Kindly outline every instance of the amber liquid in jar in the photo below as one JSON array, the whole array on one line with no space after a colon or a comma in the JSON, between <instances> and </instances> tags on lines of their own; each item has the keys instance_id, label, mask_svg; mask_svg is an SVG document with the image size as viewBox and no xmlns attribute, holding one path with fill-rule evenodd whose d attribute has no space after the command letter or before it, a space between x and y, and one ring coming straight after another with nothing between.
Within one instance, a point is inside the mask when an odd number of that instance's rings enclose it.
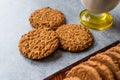
<instances>
[{"instance_id":1,"label":"amber liquid in jar","mask_svg":"<svg viewBox=\"0 0 120 80\"><path fill-rule=\"evenodd\" d=\"M87 10L83 10L80 14L79 21L80 19L81 24L83 24L83 26L93 29L98 30L104 30L109 28L109 26L110 28L113 23L113 19L112 16L108 13L95 14L90 12Z\"/></svg>"},{"instance_id":2,"label":"amber liquid in jar","mask_svg":"<svg viewBox=\"0 0 120 80\"><path fill-rule=\"evenodd\" d=\"M82 4L87 8L81 12L79 18L80 21L83 26L97 30L104 30L110 27L111 27L112 23L113 25L113 20L112 15L108 13L108 12L116 7L120 0L81 0Z\"/></svg>"}]
</instances>

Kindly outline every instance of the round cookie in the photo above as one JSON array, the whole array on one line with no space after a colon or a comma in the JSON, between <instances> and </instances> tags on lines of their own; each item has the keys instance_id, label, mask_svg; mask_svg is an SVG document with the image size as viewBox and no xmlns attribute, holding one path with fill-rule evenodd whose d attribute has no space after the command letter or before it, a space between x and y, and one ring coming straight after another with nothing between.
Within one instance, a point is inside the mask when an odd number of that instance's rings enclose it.
<instances>
[{"instance_id":1,"label":"round cookie","mask_svg":"<svg viewBox=\"0 0 120 80\"><path fill-rule=\"evenodd\" d=\"M41 27L48 27L54 30L58 29L56 28L64 24L65 23L65 19L64 14L60 11L53 9L49 7L45 7L40 9L39 9L32 13L29 19L30 22L32 26L36 28Z\"/></svg>"},{"instance_id":2,"label":"round cookie","mask_svg":"<svg viewBox=\"0 0 120 80\"><path fill-rule=\"evenodd\" d=\"M85 65L81 64L78 65L74 67L69 71L68 72L66 76L66 78L73 77L77 77L81 79L82 80L102 80L102 79L96 69L90 66Z\"/></svg>"},{"instance_id":3,"label":"round cookie","mask_svg":"<svg viewBox=\"0 0 120 80\"><path fill-rule=\"evenodd\" d=\"M75 24L66 24L68 25L63 25L59 27L56 31L56 32L58 35L60 42L60 47L64 49L65 50L73 52L78 52L83 50L89 47L89 45L90 47L93 41L93 37L90 31L86 28L82 26Z\"/></svg>"},{"instance_id":4,"label":"round cookie","mask_svg":"<svg viewBox=\"0 0 120 80\"><path fill-rule=\"evenodd\" d=\"M94 56L89 59L89 60L93 61L97 61L100 62L100 63L105 65L110 69L114 76L115 80L120 80L120 70L118 64L116 64L110 56L101 54L98 54Z\"/></svg>"},{"instance_id":5,"label":"round cookie","mask_svg":"<svg viewBox=\"0 0 120 80\"><path fill-rule=\"evenodd\" d=\"M115 63L116 65L117 63L120 69L120 54L116 52L104 52L101 54L106 55L107 55L111 57Z\"/></svg>"},{"instance_id":6,"label":"round cookie","mask_svg":"<svg viewBox=\"0 0 120 80\"><path fill-rule=\"evenodd\" d=\"M102 79L103 80L114 80L114 77L112 73L109 68L105 65L100 63L101 62L95 61L91 61L89 60L82 63L82 64L90 66L96 69L97 71L100 75Z\"/></svg>"},{"instance_id":7,"label":"round cookie","mask_svg":"<svg viewBox=\"0 0 120 80\"><path fill-rule=\"evenodd\" d=\"M59 40L55 32L52 30L48 28L38 28L34 29L30 31L26 34L23 35L20 40L19 45L18 44L19 49L23 55L31 59L40 59L46 57L54 52L57 48L59 44Z\"/></svg>"}]
</instances>

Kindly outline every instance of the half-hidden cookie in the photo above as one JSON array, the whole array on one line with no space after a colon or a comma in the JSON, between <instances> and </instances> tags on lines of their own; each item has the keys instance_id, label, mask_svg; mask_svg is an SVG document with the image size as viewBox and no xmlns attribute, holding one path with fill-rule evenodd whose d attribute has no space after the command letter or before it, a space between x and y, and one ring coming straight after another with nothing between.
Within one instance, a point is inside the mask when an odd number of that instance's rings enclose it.
<instances>
[{"instance_id":1,"label":"half-hidden cookie","mask_svg":"<svg viewBox=\"0 0 120 80\"><path fill-rule=\"evenodd\" d=\"M95 61L91 61L89 60L83 63L82 64L91 66L97 70L97 71L100 75L102 79L103 80L115 80L113 75L109 68L105 65L100 63L101 62Z\"/></svg>"},{"instance_id":2,"label":"half-hidden cookie","mask_svg":"<svg viewBox=\"0 0 120 80\"><path fill-rule=\"evenodd\" d=\"M58 35L60 42L60 47L64 49L65 50L73 52L78 52L84 50L85 50L85 49L90 47L93 41L93 37L90 31L86 28L80 25L76 24L65 24L67 25L63 25L59 27L56 31L56 32Z\"/></svg>"},{"instance_id":3,"label":"half-hidden cookie","mask_svg":"<svg viewBox=\"0 0 120 80\"><path fill-rule=\"evenodd\" d=\"M90 58L89 60L96 61L98 61L102 64L104 64L110 69L114 76L115 80L120 80L120 70L118 66L118 64L115 64L111 57L107 56L109 55L98 54L97 55Z\"/></svg>"},{"instance_id":4,"label":"half-hidden cookie","mask_svg":"<svg viewBox=\"0 0 120 80\"><path fill-rule=\"evenodd\" d=\"M41 27L48 27L54 30L58 29L56 28L58 27L65 23L65 18L64 14L60 11L55 9L53 9L49 7L46 7L39 9L32 13L29 19L30 22L32 26L36 28Z\"/></svg>"},{"instance_id":5,"label":"half-hidden cookie","mask_svg":"<svg viewBox=\"0 0 120 80\"><path fill-rule=\"evenodd\" d=\"M114 63L119 65L119 70L120 68L120 54L116 52L104 52L101 54L107 55L111 57L113 59Z\"/></svg>"},{"instance_id":6,"label":"half-hidden cookie","mask_svg":"<svg viewBox=\"0 0 120 80\"><path fill-rule=\"evenodd\" d=\"M116 52L120 54L120 45L119 47L120 43L119 45L111 48L104 52Z\"/></svg>"},{"instance_id":7,"label":"half-hidden cookie","mask_svg":"<svg viewBox=\"0 0 120 80\"><path fill-rule=\"evenodd\" d=\"M82 80L77 77L69 77L71 78L66 78L63 80Z\"/></svg>"},{"instance_id":8,"label":"half-hidden cookie","mask_svg":"<svg viewBox=\"0 0 120 80\"><path fill-rule=\"evenodd\" d=\"M81 79L82 80L102 80L102 79L99 74L96 70L96 69L90 66L85 65L81 64L79 65L78 65L74 67L69 71L68 72L66 76L67 78L72 77L77 77Z\"/></svg>"},{"instance_id":9,"label":"half-hidden cookie","mask_svg":"<svg viewBox=\"0 0 120 80\"><path fill-rule=\"evenodd\" d=\"M59 44L59 41L57 36L55 32L52 30L48 28L37 28L35 29L34 29L30 31L26 34L23 35L20 40L19 45L19 49L24 56L29 58L32 59L40 59L45 57L53 53L57 48Z\"/></svg>"},{"instance_id":10,"label":"half-hidden cookie","mask_svg":"<svg viewBox=\"0 0 120 80\"><path fill-rule=\"evenodd\" d=\"M116 46L120 47L120 43Z\"/></svg>"}]
</instances>

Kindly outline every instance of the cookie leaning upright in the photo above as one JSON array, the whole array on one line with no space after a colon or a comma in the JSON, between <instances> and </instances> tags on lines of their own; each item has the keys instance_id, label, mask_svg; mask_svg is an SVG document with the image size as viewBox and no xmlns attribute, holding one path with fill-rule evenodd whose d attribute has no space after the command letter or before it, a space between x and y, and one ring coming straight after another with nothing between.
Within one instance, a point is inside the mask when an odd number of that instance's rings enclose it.
<instances>
[{"instance_id":1,"label":"cookie leaning upright","mask_svg":"<svg viewBox=\"0 0 120 80\"><path fill-rule=\"evenodd\" d=\"M32 26L36 28L37 26L37 28L40 27L44 27L42 26L48 27L54 30L58 29L56 28L64 24L65 22L65 18L64 14L60 11L55 9L53 9L49 7L45 7L40 9L39 9L32 13L29 19L30 22Z\"/></svg>"},{"instance_id":2,"label":"cookie leaning upright","mask_svg":"<svg viewBox=\"0 0 120 80\"><path fill-rule=\"evenodd\" d=\"M83 50L89 47L89 45L90 47L93 41L93 37L90 31L86 28L82 26L75 24L66 24L68 25L63 25L56 30L56 32L58 35L60 42L60 47L64 49L65 50L73 52L78 52Z\"/></svg>"},{"instance_id":3,"label":"cookie leaning upright","mask_svg":"<svg viewBox=\"0 0 120 80\"><path fill-rule=\"evenodd\" d=\"M81 79L82 80L102 80L101 76L99 74L96 69L92 67L87 65L80 64L72 68L67 72L66 77L67 78L73 77L77 77Z\"/></svg>"},{"instance_id":4,"label":"cookie leaning upright","mask_svg":"<svg viewBox=\"0 0 120 80\"><path fill-rule=\"evenodd\" d=\"M30 31L26 34L23 35L20 40L19 45L19 49L23 55L31 59L40 59L46 57L54 52L57 48L59 44L59 41L57 36L55 32L52 30L48 28L36 28Z\"/></svg>"}]
</instances>

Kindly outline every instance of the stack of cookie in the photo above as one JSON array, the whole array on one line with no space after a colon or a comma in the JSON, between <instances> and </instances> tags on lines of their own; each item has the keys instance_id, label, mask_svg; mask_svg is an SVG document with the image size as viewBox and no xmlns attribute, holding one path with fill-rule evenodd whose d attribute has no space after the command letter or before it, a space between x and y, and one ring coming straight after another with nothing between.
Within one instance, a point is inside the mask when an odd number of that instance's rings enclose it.
<instances>
[{"instance_id":1,"label":"stack of cookie","mask_svg":"<svg viewBox=\"0 0 120 80\"><path fill-rule=\"evenodd\" d=\"M51 54L59 47L67 51L74 52L79 52L84 50L90 47L93 41L93 38L91 32L86 28L80 25L76 24L65 24L65 17L63 13L61 11L53 9L49 7L45 7L38 10L37 10L33 13L31 15L29 19L29 20L31 24L34 28L35 29L30 30L28 33L23 35L20 40L19 45L19 49L24 56L29 58L32 59L41 59L46 57Z\"/></svg>"},{"instance_id":2,"label":"stack of cookie","mask_svg":"<svg viewBox=\"0 0 120 80\"><path fill-rule=\"evenodd\" d=\"M82 80L120 80L120 44L107 50L105 52L99 53L96 55L89 58L91 59L86 60L88 61L83 62L78 65L74 67L70 70L68 71L65 79L63 80L71 80L71 77L72 78L77 77L78 79L72 79L73 80L77 80L81 79Z\"/></svg>"}]
</instances>

